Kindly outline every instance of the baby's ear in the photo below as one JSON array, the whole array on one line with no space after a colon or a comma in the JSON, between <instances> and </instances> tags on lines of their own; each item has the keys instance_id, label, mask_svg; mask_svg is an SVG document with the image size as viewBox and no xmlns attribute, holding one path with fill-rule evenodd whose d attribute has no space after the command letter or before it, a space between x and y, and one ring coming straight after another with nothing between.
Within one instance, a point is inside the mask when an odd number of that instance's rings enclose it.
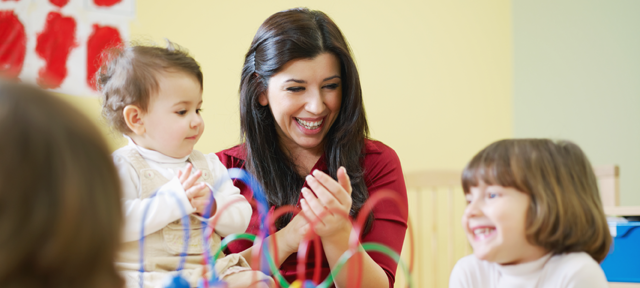
<instances>
[{"instance_id":1,"label":"baby's ear","mask_svg":"<svg viewBox=\"0 0 640 288\"><path fill-rule=\"evenodd\" d=\"M126 124L132 132L136 134L136 135L140 135L144 134L146 130L142 119L143 113L139 107L135 105L127 105L123 110L123 115Z\"/></svg>"}]
</instances>

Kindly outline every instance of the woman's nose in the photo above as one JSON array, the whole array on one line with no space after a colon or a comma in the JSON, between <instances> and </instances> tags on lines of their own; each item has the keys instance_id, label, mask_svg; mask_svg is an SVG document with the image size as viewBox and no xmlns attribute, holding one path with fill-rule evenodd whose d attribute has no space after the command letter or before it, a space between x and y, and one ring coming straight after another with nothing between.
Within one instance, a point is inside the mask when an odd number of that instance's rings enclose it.
<instances>
[{"instance_id":1,"label":"woman's nose","mask_svg":"<svg viewBox=\"0 0 640 288\"><path fill-rule=\"evenodd\" d=\"M308 96L307 102L305 106L305 109L309 112L313 113L314 114L320 114L325 110L325 106L323 98L321 92L317 90L310 89Z\"/></svg>"}]
</instances>

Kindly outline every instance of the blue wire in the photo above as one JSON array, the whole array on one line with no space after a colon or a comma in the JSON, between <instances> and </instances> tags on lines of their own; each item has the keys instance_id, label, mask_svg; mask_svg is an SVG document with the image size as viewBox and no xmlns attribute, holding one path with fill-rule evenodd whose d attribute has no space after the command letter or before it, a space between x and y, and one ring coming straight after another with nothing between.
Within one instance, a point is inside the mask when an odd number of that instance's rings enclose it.
<instances>
[{"instance_id":1,"label":"blue wire","mask_svg":"<svg viewBox=\"0 0 640 288\"><path fill-rule=\"evenodd\" d=\"M215 202L214 194L219 190L222 184L231 179L223 176L221 179L218 179L213 187L207 183L205 184L210 188L211 192L208 203L205 209L203 216L204 220L202 222L203 227L208 228L208 221L213 205ZM204 256L212 267L209 271L212 271L212 276L209 284L213 287L213 284L217 284L219 281L216 271L213 268L213 264L214 262L212 258L210 248L207 244L207 237L206 233L202 233L203 237L204 249ZM213 230L212 226L212 233L216 233ZM206 229L203 230L206 231Z\"/></svg>"},{"instance_id":2,"label":"blue wire","mask_svg":"<svg viewBox=\"0 0 640 288\"><path fill-rule=\"evenodd\" d=\"M216 182L214 188L207 184L211 191L209 204L207 205L203 218L208 219L215 199L213 196L215 192L219 190L221 185L229 179L238 179L242 181L250 187L258 204L258 210L260 222L260 230L266 239L269 234L268 228L265 224L269 206L265 195L260 184L251 174L240 168L230 168L228 171L229 178L225 177ZM177 271L182 271L186 259L189 236L189 216L183 206L179 206L183 215L182 219L183 227L185 231L185 240L183 250ZM139 241L140 251L140 287L143 288L143 283L144 263L143 259L144 239L144 225L148 211L152 201L149 201L143 214L141 229L141 236ZM206 242L206 236L203 232L205 247L204 252L210 264L214 263ZM220 283L215 270L211 268L212 274L211 284ZM262 272L268 274L268 265L260 265L263 267ZM268 249L262 249L264 256L268 258L269 254ZM175 194L169 194L176 199L176 203L181 201ZM155 198L158 193L157 189L149 199ZM208 223L203 220L203 227L208 227ZM261 261L267 260L264 257Z\"/></svg>"},{"instance_id":3,"label":"blue wire","mask_svg":"<svg viewBox=\"0 0 640 288\"><path fill-rule=\"evenodd\" d=\"M139 281L140 287L143 288L144 282L143 283L144 263L143 257L144 253L144 240L145 236L144 231L144 226L147 214L150 207L154 199L158 193L159 188L147 199L151 199L146 206L143 214L142 221L139 244L140 256L140 266L139 273L140 271ZM181 258L177 270L179 272L182 270L186 259L189 237L190 226L189 219L189 214L186 213L186 209L181 205L179 205L182 215L183 213L182 220L183 228L185 232L184 243L183 250L180 255ZM169 193L179 204L180 200L176 195Z\"/></svg>"},{"instance_id":4,"label":"blue wire","mask_svg":"<svg viewBox=\"0 0 640 288\"><path fill-rule=\"evenodd\" d=\"M267 225L265 225L267 215L269 210L269 206L267 201L266 196L261 186L257 180L249 173L245 170L238 168L229 168L228 171L229 177L232 179L238 179L242 181L250 187L256 200L258 203L258 210L260 222L260 230L265 239L269 234L269 230ZM269 266L266 262L267 257L269 257L269 249L261 249L265 257L262 258L261 261L262 272L268 275L269 274Z\"/></svg>"}]
</instances>

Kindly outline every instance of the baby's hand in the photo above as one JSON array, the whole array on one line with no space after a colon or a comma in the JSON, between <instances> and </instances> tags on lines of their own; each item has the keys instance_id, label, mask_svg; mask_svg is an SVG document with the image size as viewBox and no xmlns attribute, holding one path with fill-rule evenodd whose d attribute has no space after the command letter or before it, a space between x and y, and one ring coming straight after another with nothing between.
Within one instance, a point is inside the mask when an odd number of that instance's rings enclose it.
<instances>
[{"instance_id":1,"label":"baby's hand","mask_svg":"<svg viewBox=\"0 0 640 288\"><path fill-rule=\"evenodd\" d=\"M211 198L211 192L210 188L204 183L200 183L195 186L187 192L187 196L189 199L192 206L196 209L196 213L203 216ZM217 207L215 200L212 206L210 213L205 216L210 217L216 213ZM199 189L192 189L198 187L203 187Z\"/></svg>"},{"instance_id":2,"label":"baby's hand","mask_svg":"<svg viewBox=\"0 0 640 288\"><path fill-rule=\"evenodd\" d=\"M199 179L202 174L202 172L201 171L197 171L191 175L192 168L192 164L188 163L186 167L184 172L181 170L178 171L177 176L185 191L189 191L192 187L199 185L193 185L196 183L197 179Z\"/></svg>"},{"instance_id":3,"label":"baby's hand","mask_svg":"<svg viewBox=\"0 0 640 288\"><path fill-rule=\"evenodd\" d=\"M201 176L202 172L201 171L197 171L191 175L192 166L189 162L186 167L183 173L182 170L178 171L178 177L186 193L187 198L190 200L192 207L196 208L196 214L203 215L205 211L210 199L211 191L207 185L203 182L196 184L197 179ZM209 215L214 215L217 209L215 202Z\"/></svg>"}]
</instances>

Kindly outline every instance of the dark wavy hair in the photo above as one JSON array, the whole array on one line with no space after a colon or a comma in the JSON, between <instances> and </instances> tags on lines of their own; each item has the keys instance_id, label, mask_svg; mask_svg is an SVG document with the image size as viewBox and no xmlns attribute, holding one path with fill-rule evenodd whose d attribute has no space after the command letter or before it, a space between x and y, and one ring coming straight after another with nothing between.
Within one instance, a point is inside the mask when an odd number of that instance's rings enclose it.
<instances>
[{"instance_id":1,"label":"dark wavy hair","mask_svg":"<svg viewBox=\"0 0 640 288\"><path fill-rule=\"evenodd\" d=\"M119 178L107 145L100 131L92 121L68 103L51 94L36 88L22 84L4 83L0 82L0 165L0 262L0 288L35 288L40 287L65 288L118 288L124 286L124 281L116 270L114 262L119 245L123 219L120 201L121 195Z\"/></svg>"},{"instance_id":2,"label":"dark wavy hair","mask_svg":"<svg viewBox=\"0 0 640 288\"><path fill-rule=\"evenodd\" d=\"M369 195L363 174L364 141L369 135L363 102L359 75L348 45L336 24L325 13L304 8L296 8L276 13L265 20L258 30L246 55L240 83L240 103L241 131L247 154L246 168L255 175L263 186L269 202L272 206L296 205L305 179L298 173L295 164L287 153L281 149L276 128L276 123L269 107L260 105L258 98L260 94L267 92L269 78L279 72L287 62L298 59L312 59L322 53L331 53L340 60L340 70L342 82L342 103L337 117L324 139L324 150L329 174L336 180L337 170L341 165L346 168L353 186L351 216L355 217ZM282 229L292 218L290 213L278 220L276 226ZM365 232L369 229L373 220L373 215L369 215L365 227Z\"/></svg>"}]
</instances>

